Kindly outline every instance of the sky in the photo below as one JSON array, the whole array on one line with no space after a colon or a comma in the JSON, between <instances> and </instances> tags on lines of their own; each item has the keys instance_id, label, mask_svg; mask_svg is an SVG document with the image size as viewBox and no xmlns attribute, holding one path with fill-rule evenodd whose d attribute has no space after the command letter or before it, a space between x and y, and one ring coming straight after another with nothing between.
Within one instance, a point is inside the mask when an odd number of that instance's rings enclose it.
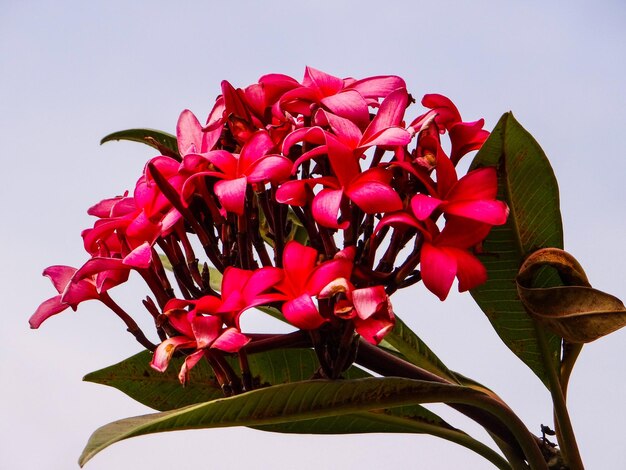
<instances>
[{"instance_id":1,"label":"sky","mask_svg":"<svg viewBox=\"0 0 626 470\"><path fill-rule=\"evenodd\" d=\"M448 2L386 1L251 2L149 1L65 2L0 0L0 130L2 174L0 197L2 211L0 287L4 326L0 331L0 469L78 469L76 461L91 432L106 422L151 411L114 389L80 381L85 374L117 362L141 350L119 321L94 301L52 318L37 331L29 330L27 320L41 302L55 293L40 271L52 264L82 265L86 259L79 232L93 223L85 210L95 202L132 188L153 149L128 142L99 145L100 138L112 131L147 126L173 132L179 113L186 108L206 116L224 78L242 88L270 71L301 78L306 64L338 76L401 75L415 98L427 93L443 93L454 100L466 121L484 117L488 130L508 110L536 137L551 160L559 182L566 248L582 263L594 287L626 299L625 127L626 5L620 1L579 2L501 1ZM299 469L371 468L486 469L490 465L467 450L425 435L290 436L236 428L169 433L131 439L110 447L87 464L86 469L220 468ZM393 298L394 309L450 367L483 382L500 394L534 432L552 420L548 392L501 342L469 295L452 295L444 304L420 286ZM626 468L626 449L623 445L626 331L620 331L586 346L575 368L567 400L586 468ZM131 283L114 294L121 302L137 302L140 285ZM485 434L442 406L433 409L480 437Z\"/></svg>"}]
</instances>

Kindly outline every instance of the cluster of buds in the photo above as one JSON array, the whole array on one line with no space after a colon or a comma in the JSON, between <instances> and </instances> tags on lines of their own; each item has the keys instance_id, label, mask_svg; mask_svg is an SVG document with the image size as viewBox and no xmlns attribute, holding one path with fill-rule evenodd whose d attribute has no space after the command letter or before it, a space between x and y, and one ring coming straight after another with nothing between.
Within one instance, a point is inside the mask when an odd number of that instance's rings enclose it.
<instances>
[{"instance_id":1,"label":"cluster of buds","mask_svg":"<svg viewBox=\"0 0 626 470\"><path fill-rule=\"evenodd\" d=\"M206 357L220 381L235 390L251 388L248 382L237 386L224 355L237 353L245 370L245 354L271 345L304 343L315 348L320 361L320 377L339 377L355 357L355 337L377 345L395 324L389 295L418 281L444 301L456 276L460 292L474 288L486 280L486 270L474 254L492 226L505 223L509 211L504 203L496 200L497 180L495 168L480 168L458 178L455 166L465 154L479 148L488 136L483 120L464 122L454 104L445 96L430 94L421 101L427 111L406 124L405 111L413 100L400 76L377 76L359 80L338 78L308 67L301 83L285 75L269 74L245 89L236 89L226 80L204 126L189 109L182 112L176 128L178 149L162 147L162 153L148 162L132 193L101 201L88 210L98 220L81 235L90 258L82 267L54 266L45 269L59 294L43 302L29 321L34 329L49 317L89 299L98 299L120 316L140 343L154 352L151 367L164 371L175 353L186 356L178 378L185 384L194 365ZM131 270L140 274L153 294L142 302L154 319L160 345L150 342L128 313L109 296L109 290L127 280ZM290 335L258 335L241 332L240 316L254 307L271 309L298 330ZM440 140L445 133L450 139L445 151ZM215 283L218 271L223 275L219 290ZM196 254L201 249L206 258L200 261Z\"/></svg>"}]
</instances>

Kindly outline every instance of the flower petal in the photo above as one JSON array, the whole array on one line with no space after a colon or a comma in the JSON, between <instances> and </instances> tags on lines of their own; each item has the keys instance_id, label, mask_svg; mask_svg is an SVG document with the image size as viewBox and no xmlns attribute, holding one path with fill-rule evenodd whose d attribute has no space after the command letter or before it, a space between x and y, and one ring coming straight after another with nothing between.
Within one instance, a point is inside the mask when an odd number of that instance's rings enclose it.
<instances>
[{"instance_id":1,"label":"flower petal","mask_svg":"<svg viewBox=\"0 0 626 470\"><path fill-rule=\"evenodd\" d=\"M191 354L186 357L182 366L179 373L178 378L181 384L184 386L186 385L189 379L189 373L192 368L201 360L204 355L204 350L199 350Z\"/></svg>"},{"instance_id":2,"label":"flower petal","mask_svg":"<svg viewBox=\"0 0 626 470\"><path fill-rule=\"evenodd\" d=\"M150 243L146 242L134 249L123 259L122 263L127 266L138 269L146 269L151 266L152 256L152 251Z\"/></svg>"},{"instance_id":3,"label":"flower petal","mask_svg":"<svg viewBox=\"0 0 626 470\"><path fill-rule=\"evenodd\" d=\"M477 258L467 251L451 248L446 248L446 250L453 251L457 261L457 277L459 282L458 285L459 292L463 292L474 288L482 284L487 281L487 272L485 267Z\"/></svg>"},{"instance_id":4,"label":"flower petal","mask_svg":"<svg viewBox=\"0 0 626 470\"><path fill-rule=\"evenodd\" d=\"M383 286L382 285L352 290L352 300L358 316L361 320L366 320L375 314L379 309L383 308L387 311L388 296Z\"/></svg>"},{"instance_id":5,"label":"flower petal","mask_svg":"<svg viewBox=\"0 0 626 470\"><path fill-rule=\"evenodd\" d=\"M247 183L247 178L245 176L230 180L224 180L216 182L214 186L214 191L222 206L227 212L231 212L240 215L244 215L244 208Z\"/></svg>"},{"instance_id":6,"label":"flower petal","mask_svg":"<svg viewBox=\"0 0 626 470\"><path fill-rule=\"evenodd\" d=\"M455 258L447 252L429 243L424 243L422 247L420 265L421 274L424 285L442 301L446 299L457 271L457 263Z\"/></svg>"},{"instance_id":7,"label":"flower petal","mask_svg":"<svg viewBox=\"0 0 626 470\"><path fill-rule=\"evenodd\" d=\"M489 200L478 200L476 201L465 201L445 204L443 210L448 214L454 215L471 219L486 223L490 225L502 225L506 222L509 211L508 207L503 201Z\"/></svg>"},{"instance_id":8,"label":"flower petal","mask_svg":"<svg viewBox=\"0 0 626 470\"><path fill-rule=\"evenodd\" d=\"M160 372L165 372L175 351L180 348L184 348L195 347L196 343L185 336L175 336L164 341L155 349L150 365L154 369Z\"/></svg>"},{"instance_id":9,"label":"flower petal","mask_svg":"<svg viewBox=\"0 0 626 470\"><path fill-rule=\"evenodd\" d=\"M340 224L338 221L340 207L343 195L343 191L340 189L336 190L324 189L314 197L312 204L312 212L315 219L320 225L331 228L340 229L346 229L349 225L348 220Z\"/></svg>"},{"instance_id":10,"label":"flower petal","mask_svg":"<svg viewBox=\"0 0 626 470\"><path fill-rule=\"evenodd\" d=\"M210 348L218 349L227 352L233 353L237 352L251 340L235 328L228 328L214 341Z\"/></svg>"},{"instance_id":11,"label":"flower petal","mask_svg":"<svg viewBox=\"0 0 626 470\"><path fill-rule=\"evenodd\" d=\"M403 205L400 196L387 184L368 177L367 173L373 171L384 170L381 168L374 168L364 173L354 180L346 190L346 195L362 210L368 214L394 212L402 209Z\"/></svg>"},{"instance_id":12,"label":"flower petal","mask_svg":"<svg viewBox=\"0 0 626 470\"><path fill-rule=\"evenodd\" d=\"M37 309L34 314L30 317L29 322L30 328L36 329L48 318L65 310L69 307L69 304L61 302L61 295L58 295L43 302Z\"/></svg>"},{"instance_id":13,"label":"flower petal","mask_svg":"<svg viewBox=\"0 0 626 470\"><path fill-rule=\"evenodd\" d=\"M303 294L293 299L285 302L282 307L282 312L287 321L294 326L300 329L309 330L317 329L318 328L327 321L319 312L311 297L307 294Z\"/></svg>"},{"instance_id":14,"label":"flower petal","mask_svg":"<svg viewBox=\"0 0 626 470\"><path fill-rule=\"evenodd\" d=\"M436 198L427 196L423 194L416 194L411 200L411 208L415 217L419 220L425 220L430 217L433 212L444 202Z\"/></svg>"},{"instance_id":15,"label":"flower petal","mask_svg":"<svg viewBox=\"0 0 626 470\"><path fill-rule=\"evenodd\" d=\"M43 275L49 278L52 282L55 288L59 294L62 294L68 284L78 269L69 266L59 265L55 265L47 268L43 271Z\"/></svg>"}]
</instances>

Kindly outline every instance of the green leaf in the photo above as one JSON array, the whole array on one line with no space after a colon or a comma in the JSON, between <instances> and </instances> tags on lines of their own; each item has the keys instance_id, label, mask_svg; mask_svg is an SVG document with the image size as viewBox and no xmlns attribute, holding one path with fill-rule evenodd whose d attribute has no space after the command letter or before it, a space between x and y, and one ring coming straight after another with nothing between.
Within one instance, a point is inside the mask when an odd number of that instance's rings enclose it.
<instances>
[{"instance_id":1,"label":"green leaf","mask_svg":"<svg viewBox=\"0 0 626 470\"><path fill-rule=\"evenodd\" d=\"M534 138L516 121L511 113L505 113L471 164L471 169L484 166L497 166L499 176L499 198L506 201L511 211L507 223L493 228L483 245L484 254L480 258L488 271L488 281L470 292L485 313L500 337L509 348L549 387L547 367L558 367L561 339L556 335L547 333L547 346L548 356L544 361L533 319L527 313L517 294L515 279L522 262L531 253L543 247L563 248L563 234L559 203L558 185L548 159ZM535 287L559 286L560 281L555 273L549 273L537 279Z\"/></svg>"},{"instance_id":2,"label":"green leaf","mask_svg":"<svg viewBox=\"0 0 626 470\"><path fill-rule=\"evenodd\" d=\"M127 129L110 134L104 137L100 143L101 145L107 142L123 140L132 141L146 144L156 149L164 155L180 160L181 158L179 154L177 140L175 136L162 131L150 129Z\"/></svg>"},{"instance_id":3,"label":"green leaf","mask_svg":"<svg viewBox=\"0 0 626 470\"><path fill-rule=\"evenodd\" d=\"M211 368L206 361L201 361L191 370L189 383L184 387L179 383L178 374L185 357L175 357L171 359L168 369L163 373L157 372L149 366L152 356L151 352L143 351L119 363L86 375L83 380L110 386L118 389L146 406L161 411L170 410L223 397L223 393ZM251 354L247 357L255 386L262 387L310 379L319 367L314 351L307 349L283 349ZM370 375L362 370L352 366L346 373L346 378L361 378ZM239 366L236 358L227 355L226 359L234 370L238 370Z\"/></svg>"},{"instance_id":4,"label":"green leaf","mask_svg":"<svg viewBox=\"0 0 626 470\"><path fill-rule=\"evenodd\" d=\"M210 367L203 360L192 369L190 382L183 389L178 380L177 374L184 358L173 358L166 373L159 373L149 367L151 352L144 351L112 366L88 374L83 380L115 387L146 406L162 411L169 411L186 406L224 398L222 392ZM489 458L497 460L490 449L459 430L455 429L435 414L420 405L415 404L380 410L345 414L334 416L253 426L257 430L283 433L332 434L361 433L426 433L459 443ZM254 382L262 387L308 380L318 367L315 352L307 349L289 349L248 355ZM344 375L348 380L369 377L368 373L356 367L351 367ZM236 367L235 360L229 357L230 366Z\"/></svg>"},{"instance_id":5,"label":"green leaf","mask_svg":"<svg viewBox=\"0 0 626 470\"><path fill-rule=\"evenodd\" d=\"M381 346L391 346L393 350L399 352L405 359L413 364L439 376L453 381L458 382L456 377L424 342L396 315L396 323L392 331L385 336Z\"/></svg>"},{"instance_id":6,"label":"green leaf","mask_svg":"<svg viewBox=\"0 0 626 470\"><path fill-rule=\"evenodd\" d=\"M184 360L181 356L172 358L169 368L163 373L159 373L150 367L151 353L146 350L119 363L88 374L83 380L110 386L116 388L142 404L159 411L166 411L223 397L223 393L211 368L205 361L201 361L192 369L190 381L184 388L178 380L178 372ZM253 381L257 387L263 387L306 380L310 379L319 367L315 352L309 349L290 349L286 350L275 350L248 355L248 359ZM322 419L306 423L281 425L265 429L279 432L320 433L365 432L393 432L380 427L380 419L371 424L366 417L352 417L345 420L341 418L335 419L330 423ZM418 405L396 410L391 414L413 420L419 420L449 428L451 427L435 414ZM343 374L348 380L371 376L363 370L353 366ZM232 357L225 358L236 371L238 367L236 359Z\"/></svg>"},{"instance_id":7,"label":"green leaf","mask_svg":"<svg viewBox=\"0 0 626 470\"><path fill-rule=\"evenodd\" d=\"M481 400L482 393L464 387L397 378L365 378L363 379L330 381L320 380L290 383L257 390L229 398L223 398L170 411L124 419L105 425L94 432L79 460L81 466L99 452L112 444L131 437L167 431L235 426L262 426L346 415L393 407L413 405L420 403L447 402L474 404ZM462 444L467 436L455 430L450 430ZM483 444L467 441L464 445L476 447ZM482 452L489 455L493 452L486 448ZM496 461L501 458L496 455L491 457Z\"/></svg>"}]
</instances>

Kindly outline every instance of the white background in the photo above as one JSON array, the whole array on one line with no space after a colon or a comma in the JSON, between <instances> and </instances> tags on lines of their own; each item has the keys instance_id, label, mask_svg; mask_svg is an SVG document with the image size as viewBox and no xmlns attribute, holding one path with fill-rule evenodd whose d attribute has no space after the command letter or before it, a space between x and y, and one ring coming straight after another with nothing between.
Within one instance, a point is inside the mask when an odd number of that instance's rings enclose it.
<instances>
[{"instance_id":1,"label":"white background","mask_svg":"<svg viewBox=\"0 0 626 470\"><path fill-rule=\"evenodd\" d=\"M131 189L152 149L134 143L97 144L105 134L130 127L150 127L173 132L179 112L188 107L204 119L224 78L241 87L270 72L286 73L300 79L306 64L339 76L401 75L415 97L436 91L454 99L466 121L484 117L490 130L503 112L511 110L542 145L551 160L560 184L566 248L582 262L594 287L626 298L625 113L626 6L620 1L589 2L489 1L458 2L374 1L258 2L217 2L111 1L105 2L0 0L0 202L2 209L0 237L2 324L0 332L0 469L72 469L91 431L108 421L149 411L114 389L81 382L82 375L121 360L140 349L118 319L95 301L51 319L36 331L29 330L27 320L39 303L55 293L40 272L51 264L81 265L87 259L79 233L92 224L85 209L95 202ZM469 451L432 437L411 435L289 436L239 429L177 432L132 439L107 449L87 464L87 469L343 469L362 468L482 469L490 466ZM421 286L394 299L395 310L452 367L494 388L535 432L552 420L548 393L538 379L519 362L499 340L469 296L454 294L443 304ZM573 374L569 403L583 457L589 469L626 469L623 424L626 419L625 330L586 346ZM132 284L111 294L141 316L141 283ZM445 412L455 425L466 422Z\"/></svg>"}]
</instances>

